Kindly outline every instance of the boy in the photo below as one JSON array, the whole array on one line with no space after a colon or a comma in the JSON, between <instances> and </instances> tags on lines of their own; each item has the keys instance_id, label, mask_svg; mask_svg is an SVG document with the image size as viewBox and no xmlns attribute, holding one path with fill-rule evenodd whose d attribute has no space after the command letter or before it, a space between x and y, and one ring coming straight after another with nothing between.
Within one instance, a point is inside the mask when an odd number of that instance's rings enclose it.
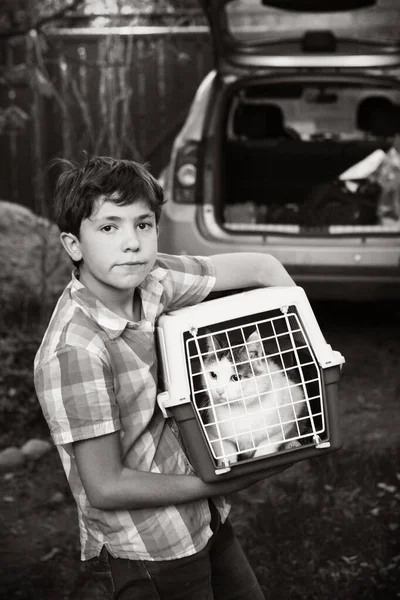
<instances>
[{"instance_id":1,"label":"boy","mask_svg":"<svg viewBox=\"0 0 400 600\"><path fill-rule=\"evenodd\" d=\"M58 302L35 360L35 387L78 507L82 560L88 560L118 599L148 599L185 600L245 598L256 600L264 597L227 519L229 506L224 497L276 472L270 471L244 476L236 480L207 484L196 476L183 451L173 419L164 419L156 403L157 385L154 327L156 319L162 312L203 301L211 291L260 286L295 284L281 264L269 255L240 253L208 258L157 254L158 225L163 199L162 188L143 166L134 162L94 156L83 167L63 160L65 169L58 181L55 194L55 209L62 244L76 267L71 280Z\"/></svg>"}]
</instances>

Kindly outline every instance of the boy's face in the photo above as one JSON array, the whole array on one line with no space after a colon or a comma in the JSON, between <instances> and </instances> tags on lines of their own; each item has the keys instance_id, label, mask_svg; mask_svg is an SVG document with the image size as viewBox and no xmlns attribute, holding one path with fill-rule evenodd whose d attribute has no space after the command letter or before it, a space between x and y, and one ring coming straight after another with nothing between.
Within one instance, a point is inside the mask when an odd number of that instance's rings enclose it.
<instances>
[{"instance_id":1,"label":"boy's face","mask_svg":"<svg viewBox=\"0 0 400 600\"><path fill-rule=\"evenodd\" d=\"M80 280L96 295L101 298L108 293L118 291L123 293L133 290L142 282L151 270L156 260L158 231L155 216L145 201L136 201L130 205L120 206L109 200L100 199L95 202L93 211L90 217L81 222L79 240L70 234L62 234L62 242L73 260L82 262L80 266Z\"/></svg>"}]
</instances>

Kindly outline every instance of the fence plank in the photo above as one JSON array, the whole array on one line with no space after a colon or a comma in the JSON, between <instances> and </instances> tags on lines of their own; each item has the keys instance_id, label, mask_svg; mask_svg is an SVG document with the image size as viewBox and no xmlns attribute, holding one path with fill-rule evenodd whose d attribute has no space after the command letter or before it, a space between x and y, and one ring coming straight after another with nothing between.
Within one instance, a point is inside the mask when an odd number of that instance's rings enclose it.
<instances>
[{"instance_id":1,"label":"fence plank","mask_svg":"<svg viewBox=\"0 0 400 600\"><path fill-rule=\"evenodd\" d=\"M48 170L49 161L58 156L82 159L82 151L120 156L149 162L151 171L157 175L167 162L173 139L182 123L191 101L202 79L212 67L208 28L123 27L101 29L89 28L49 31L46 35L46 47L40 47L33 38L27 37L28 43L20 60L28 65L30 74L29 86L15 88L13 103L29 112L29 126L17 132L0 131L1 172L0 179L0 198L20 203L43 215L51 214L51 196L57 172ZM3 82L0 86L0 108L7 107L9 88ZM1 52L8 56L10 43L2 43ZM24 43L18 43L19 53Z\"/></svg>"}]
</instances>

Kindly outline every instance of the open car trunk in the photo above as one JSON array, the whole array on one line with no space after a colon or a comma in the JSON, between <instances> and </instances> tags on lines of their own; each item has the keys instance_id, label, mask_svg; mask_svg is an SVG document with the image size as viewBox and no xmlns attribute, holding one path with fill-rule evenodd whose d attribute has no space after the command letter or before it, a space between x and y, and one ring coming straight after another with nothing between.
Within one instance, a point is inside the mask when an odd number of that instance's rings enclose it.
<instances>
[{"instance_id":1,"label":"open car trunk","mask_svg":"<svg viewBox=\"0 0 400 600\"><path fill-rule=\"evenodd\" d=\"M400 233L400 220L386 218L381 209L383 190L375 174L347 184L339 179L341 174L378 150L387 153L393 146L400 129L400 90L386 85L364 80L316 79L253 83L235 90L228 100L222 142L219 217L224 228L231 232L274 232L288 234L324 235L369 233L378 235Z\"/></svg>"}]
</instances>

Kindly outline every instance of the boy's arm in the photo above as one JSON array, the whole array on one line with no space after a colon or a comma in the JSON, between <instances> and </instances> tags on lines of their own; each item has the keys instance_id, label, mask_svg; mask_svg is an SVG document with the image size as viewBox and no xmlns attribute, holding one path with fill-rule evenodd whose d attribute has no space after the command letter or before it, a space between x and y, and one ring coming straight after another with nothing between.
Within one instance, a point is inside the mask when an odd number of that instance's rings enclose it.
<instances>
[{"instance_id":1,"label":"boy's arm","mask_svg":"<svg viewBox=\"0 0 400 600\"><path fill-rule=\"evenodd\" d=\"M103 510L131 510L180 504L217 495L226 495L240 490L258 481L283 470L282 468L265 470L235 479L208 484L196 476L150 473L132 469L122 463L120 449L120 439L119 432L109 434L73 443L76 462L83 485L89 500L93 507Z\"/></svg>"},{"instance_id":2,"label":"boy's arm","mask_svg":"<svg viewBox=\"0 0 400 600\"><path fill-rule=\"evenodd\" d=\"M295 286L296 284L283 266L276 258L271 255L258 253L234 253L215 255L211 256L210 259L214 266L216 274L216 282L213 291L221 291L231 289L254 287L287 286Z\"/></svg>"}]
</instances>

